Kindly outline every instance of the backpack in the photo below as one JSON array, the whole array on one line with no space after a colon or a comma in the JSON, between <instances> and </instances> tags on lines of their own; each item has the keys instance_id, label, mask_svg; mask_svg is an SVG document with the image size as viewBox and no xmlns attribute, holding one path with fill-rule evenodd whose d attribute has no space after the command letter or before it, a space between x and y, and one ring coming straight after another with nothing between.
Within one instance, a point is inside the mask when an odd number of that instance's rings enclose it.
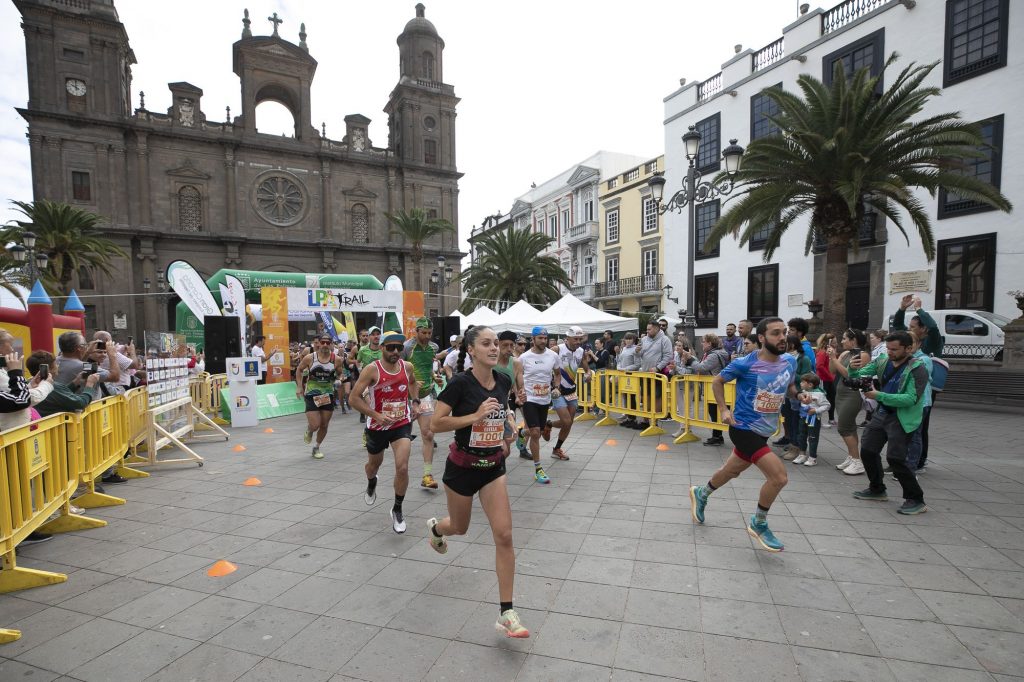
<instances>
[{"instance_id":1,"label":"backpack","mask_svg":"<svg viewBox=\"0 0 1024 682\"><path fill-rule=\"evenodd\" d=\"M932 365L931 386L934 392L942 392L948 377L950 367L947 361L940 358L932 357Z\"/></svg>"}]
</instances>

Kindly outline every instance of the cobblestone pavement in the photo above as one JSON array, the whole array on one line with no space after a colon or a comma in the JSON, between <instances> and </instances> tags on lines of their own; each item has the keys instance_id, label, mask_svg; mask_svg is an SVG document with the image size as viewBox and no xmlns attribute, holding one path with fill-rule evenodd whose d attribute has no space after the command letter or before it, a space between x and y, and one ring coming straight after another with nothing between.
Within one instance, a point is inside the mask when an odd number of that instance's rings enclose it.
<instances>
[{"instance_id":1,"label":"cobblestone pavement","mask_svg":"<svg viewBox=\"0 0 1024 682\"><path fill-rule=\"evenodd\" d=\"M492 540L478 505L468 537L454 539L443 557L427 547L425 519L444 514L444 492L420 489L420 443L414 442L410 489L404 506L410 530L403 536L392 533L388 516L393 459L382 468L378 504L369 509L362 500L364 458L356 416L336 415L322 461L313 460L301 440L302 415L264 422L259 428L233 431L231 442L198 446L207 466L169 466L113 490L129 503L94 512L111 523L105 528L63 536L18 552L23 565L68 573L65 584L0 596L0 626L22 628L22 640L0 647L0 680L173 680L597 680L682 679L693 680L1010 680L1024 673L1024 446L1019 417L943 409L940 402L932 418L932 465L921 477L930 511L914 518L896 515L897 499L885 503L856 501L849 493L866 485L864 476L844 476L832 466L842 458L835 429L824 430L819 467L790 467L790 481L768 518L787 549L775 555L756 548L743 529L762 479L756 470L713 494L704 528L689 520L687 485L705 482L729 450L692 444L656 451L659 440L619 428L577 424L567 448L571 462L544 459L554 483L534 485L531 468L513 456L508 477L517 552L516 604L532 638L508 640L494 632L497 596ZM239 566L228 577L210 578L205 571L219 558ZM263 481L257 488L241 485L253 475Z\"/></svg>"}]
</instances>

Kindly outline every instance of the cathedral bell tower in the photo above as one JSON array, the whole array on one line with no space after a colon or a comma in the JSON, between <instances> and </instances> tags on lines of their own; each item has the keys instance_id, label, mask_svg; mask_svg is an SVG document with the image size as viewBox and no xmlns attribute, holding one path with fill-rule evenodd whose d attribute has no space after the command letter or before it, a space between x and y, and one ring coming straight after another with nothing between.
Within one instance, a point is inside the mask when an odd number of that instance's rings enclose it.
<instances>
[{"instance_id":1,"label":"cathedral bell tower","mask_svg":"<svg viewBox=\"0 0 1024 682\"><path fill-rule=\"evenodd\" d=\"M443 83L443 52L445 45L432 22L425 18L425 8L422 3L416 5L416 16L408 22L397 40L400 52L400 78L384 110L389 116L389 145L400 160L408 164L454 171L456 166L455 147L455 110L459 100L455 95L453 86Z\"/></svg>"}]
</instances>

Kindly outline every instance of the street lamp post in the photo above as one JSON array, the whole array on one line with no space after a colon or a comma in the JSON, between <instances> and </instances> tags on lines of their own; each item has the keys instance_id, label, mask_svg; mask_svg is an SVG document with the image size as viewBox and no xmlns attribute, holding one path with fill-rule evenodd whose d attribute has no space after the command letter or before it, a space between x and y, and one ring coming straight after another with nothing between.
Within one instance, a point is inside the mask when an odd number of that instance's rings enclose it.
<instances>
[{"instance_id":1,"label":"street lamp post","mask_svg":"<svg viewBox=\"0 0 1024 682\"><path fill-rule=\"evenodd\" d=\"M37 238L33 232L27 231L22 233L22 244L13 244L8 249L13 260L21 265L29 279L30 288L46 268L48 263L48 255L35 250Z\"/></svg>"},{"instance_id":2,"label":"street lamp post","mask_svg":"<svg viewBox=\"0 0 1024 682\"><path fill-rule=\"evenodd\" d=\"M450 265L446 265L446 258L442 255L437 255L437 268L432 271L430 277L430 281L437 291L439 302L441 317L445 316L445 310L444 297L441 292L453 282L454 270Z\"/></svg>"},{"instance_id":3,"label":"street lamp post","mask_svg":"<svg viewBox=\"0 0 1024 682\"><path fill-rule=\"evenodd\" d=\"M702 135L692 125L682 137L688 166L682 189L678 190L667 202L662 203L666 181L663 173L657 173L647 182L660 215L670 210L677 212L687 211L688 225L686 308L681 310L682 324L692 345L696 345L695 330L697 326L694 278L696 205L715 197L728 195L734 187L734 175L739 169L744 149L738 145L736 139L731 139L730 144L722 153L727 175L721 179L709 181L703 180L701 172L695 166Z\"/></svg>"}]
</instances>

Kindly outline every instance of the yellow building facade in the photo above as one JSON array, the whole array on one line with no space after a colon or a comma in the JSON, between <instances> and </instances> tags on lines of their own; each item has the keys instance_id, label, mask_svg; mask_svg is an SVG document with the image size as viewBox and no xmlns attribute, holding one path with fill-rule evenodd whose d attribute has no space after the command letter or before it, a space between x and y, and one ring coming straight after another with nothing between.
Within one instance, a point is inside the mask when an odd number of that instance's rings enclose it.
<instances>
[{"instance_id":1,"label":"yellow building facade","mask_svg":"<svg viewBox=\"0 0 1024 682\"><path fill-rule=\"evenodd\" d=\"M602 180L598 202L600 229L598 281L595 285L593 305L603 310L614 313L661 312L669 308L665 290L664 219L658 213L648 183L654 173L664 171L664 156L659 156L615 176Z\"/></svg>"}]
</instances>

